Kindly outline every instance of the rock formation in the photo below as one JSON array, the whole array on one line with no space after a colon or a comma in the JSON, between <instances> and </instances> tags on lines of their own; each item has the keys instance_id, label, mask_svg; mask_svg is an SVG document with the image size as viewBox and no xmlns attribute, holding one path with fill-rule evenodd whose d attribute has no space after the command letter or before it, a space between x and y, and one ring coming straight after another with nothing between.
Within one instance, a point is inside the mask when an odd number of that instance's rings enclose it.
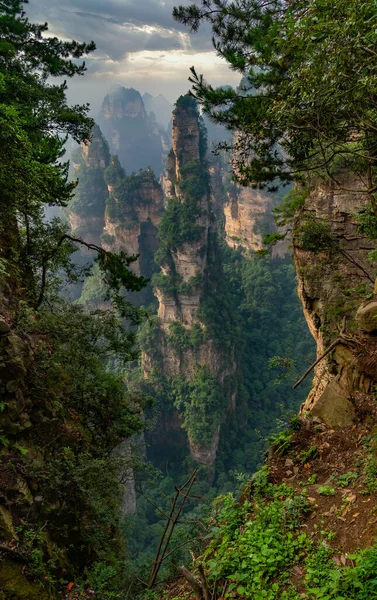
<instances>
[{"instance_id":1,"label":"rock formation","mask_svg":"<svg viewBox=\"0 0 377 600\"><path fill-rule=\"evenodd\" d=\"M106 207L103 240L104 247L113 251L123 251L130 255L140 255L137 261L132 264L132 270L149 278L154 270L151 266L158 245L157 236L157 229L163 213L163 194L162 189L151 169L147 169L136 174L120 177L117 182L108 179L109 198Z\"/></svg>"},{"instance_id":2,"label":"rock formation","mask_svg":"<svg viewBox=\"0 0 377 600\"><path fill-rule=\"evenodd\" d=\"M116 154L127 173L131 173L150 166L158 177L162 171L164 156L165 134L158 125L154 116L148 115L141 96L139 92L133 88L127 89L121 86L114 86L106 96L103 102L101 110L97 120L108 142L112 154Z\"/></svg>"},{"instance_id":3,"label":"rock formation","mask_svg":"<svg viewBox=\"0 0 377 600\"><path fill-rule=\"evenodd\" d=\"M75 191L75 195L69 206L69 221L72 232L89 243L99 244L101 235L105 224L104 219L105 208L108 197L108 191L104 176L104 172L110 161L110 155L108 147L99 127L95 125L92 131L92 138L90 142L81 145L72 155L73 177L78 179L78 185Z\"/></svg>"},{"instance_id":4,"label":"rock formation","mask_svg":"<svg viewBox=\"0 0 377 600\"><path fill-rule=\"evenodd\" d=\"M377 347L377 339L372 329L366 325L370 304L367 299L373 296L374 268L366 258L376 245L358 230L357 215L367 207L369 200L367 194L360 189L360 182L344 171L338 176L339 183L317 181L313 186L296 220L294 227L294 255L298 277L298 289L306 320L317 345L317 356L320 357L334 340L339 340L333 350L316 366L313 387L302 409L322 418L331 425L350 425L354 415L352 395L355 391L370 392L377 377L373 361L370 356ZM368 306L365 310L359 308L361 303ZM325 243L320 243L321 235Z\"/></svg>"},{"instance_id":5,"label":"rock formation","mask_svg":"<svg viewBox=\"0 0 377 600\"><path fill-rule=\"evenodd\" d=\"M214 464L219 440L220 426L226 410L232 402L225 389L225 380L235 369L232 350L227 358L208 333L206 322L200 315L204 297L215 292L215 285L211 279L211 273L215 260L216 232L214 232L208 169L204 159L204 138L195 101L188 97L181 97L178 101L173 116L172 147L162 181L168 203L159 231L160 247L156 257L161 266L161 271L155 278L155 293L159 302L158 315L159 341L158 356L151 357L147 351L144 357L144 366L147 372L158 362L160 371L163 377L183 379L189 383L181 401L176 399L175 407L182 411L183 427L187 430L191 456L200 463L209 466ZM198 377L212 384L219 392L215 400L203 396L200 403L195 407L196 381ZM214 401L216 406L205 405Z\"/></svg>"},{"instance_id":6,"label":"rock formation","mask_svg":"<svg viewBox=\"0 0 377 600\"><path fill-rule=\"evenodd\" d=\"M71 231L87 242L102 245L106 250L123 251L130 255L140 255L136 262L132 263L131 268L138 274L150 277L156 269L153 262L153 257L158 245L157 230L163 211L163 192L151 168L127 176L117 157L110 155L107 143L103 137L100 129L96 124L93 129L91 141L77 149L72 156L73 174L78 180L75 196L69 206L69 219ZM88 252L82 251L83 257L88 258Z\"/></svg>"},{"instance_id":7,"label":"rock formation","mask_svg":"<svg viewBox=\"0 0 377 600\"><path fill-rule=\"evenodd\" d=\"M167 129L171 120L171 117L174 106L161 94L154 96L148 93L144 93L142 97L146 111L149 115L152 111L155 114L157 122Z\"/></svg>"},{"instance_id":8,"label":"rock formation","mask_svg":"<svg viewBox=\"0 0 377 600\"><path fill-rule=\"evenodd\" d=\"M264 233L267 225L273 228L272 209L274 206L274 200L271 194L250 188L244 188L237 186L231 186L231 188L227 193L227 197L224 207L226 241L230 247L235 248L239 246L252 251L260 250L263 246L262 242Z\"/></svg>"}]
</instances>

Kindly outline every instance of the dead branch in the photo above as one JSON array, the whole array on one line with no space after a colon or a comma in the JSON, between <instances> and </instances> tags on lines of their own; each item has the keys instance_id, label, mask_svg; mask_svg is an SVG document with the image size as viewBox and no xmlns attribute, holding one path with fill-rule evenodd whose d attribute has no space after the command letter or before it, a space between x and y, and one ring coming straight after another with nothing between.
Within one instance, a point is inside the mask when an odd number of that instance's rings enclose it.
<instances>
[{"instance_id":1,"label":"dead branch","mask_svg":"<svg viewBox=\"0 0 377 600\"><path fill-rule=\"evenodd\" d=\"M210 600L210 594L208 586L207 581L202 564L198 564L199 575L203 591L203 594L204 600Z\"/></svg>"},{"instance_id":2,"label":"dead branch","mask_svg":"<svg viewBox=\"0 0 377 600\"><path fill-rule=\"evenodd\" d=\"M0 543L0 552L2 552L10 554L15 557L25 562L28 562L28 559L22 551L16 547L12 547L2 543Z\"/></svg>"},{"instance_id":3,"label":"dead branch","mask_svg":"<svg viewBox=\"0 0 377 600\"><path fill-rule=\"evenodd\" d=\"M310 366L304 374L297 382L293 387L292 389L296 389L304 380L310 373L319 362L320 362L342 341L340 337L337 338L337 339L333 341L324 353Z\"/></svg>"},{"instance_id":4,"label":"dead branch","mask_svg":"<svg viewBox=\"0 0 377 600\"><path fill-rule=\"evenodd\" d=\"M183 566L182 566L178 568L178 570L181 574L184 577L191 587L195 595L198 600L205 600L204 596L203 595L203 591L201 586L190 571Z\"/></svg>"},{"instance_id":5,"label":"dead branch","mask_svg":"<svg viewBox=\"0 0 377 600\"><path fill-rule=\"evenodd\" d=\"M173 533L180 516L182 510L196 478L197 469L195 469L186 482L181 487L177 488L167 520L164 530L162 534L155 558L151 576L148 587L150 590L155 583L159 571L165 556ZM183 497L176 511L176 506L179 498L182 494ZM187 486L187 494L182 493Z\"/></svg>"},{"instance_id":6,"label":"dead branch","mask_svg":"<svg viewBox=\"0 0 377 600\"><path fill-rule=\"evenodd\" d=\"M162 562L171 555L177 550L187 545L188 544L201 539L201 538L196 537L198 538L193 538L182 543L172 549L169 553L165 554L162 560Z\"/></svg>"}]
</instances>

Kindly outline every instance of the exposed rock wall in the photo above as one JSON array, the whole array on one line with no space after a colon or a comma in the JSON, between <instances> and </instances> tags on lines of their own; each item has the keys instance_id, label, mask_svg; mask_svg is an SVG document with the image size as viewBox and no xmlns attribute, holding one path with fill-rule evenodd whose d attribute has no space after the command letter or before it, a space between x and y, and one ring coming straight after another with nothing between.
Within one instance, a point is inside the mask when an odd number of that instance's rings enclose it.
<instances>
[{"instance_id":1,"label":"exposed rock wall","mask_svg":"<svg viewBox=\"0 0 377 600\"><path fill-rule=\"evenodd\" d=\"M153 274L153 256L158 247L157 230L164 208L164 199L162 189L151 168L127 177L116 156L110 156L107 143L102 135L100 128L96 125L93 129L91 140L72 154L73 174L79 181L75 196L69 207L69 220L71 230L87 242L103 246L106 250L123 251L130 255L141 255L130 267L137 273L149 277ZM81 250L82 255L87 259L89 253Z\"/></svg>"},{"instance_id":2,"label":"exposed rock wall","mask_svg":"<svg viewBox=\"0 0 377 600\"><path fill-rule=\"evenodd\" d=\"M233 186L231 191L227 192L227 199L224 206L225 224L225 231L226 241L230 247L235 248L239 246L252 251L260 250L263 246L262 242L265 231L266 225L273 226L272 212L273 204L273 199L271 195L266 192L249 188L245 188Z\"/></svg>"},{"instance_id":3,"label":"exposed rock wall","mask_svg":"<svg viewBox=\"0 0 377 600\"><path fill-rule=\"evenodd\" d=\"M71 230L78 236L83 238L88 243L100 244L100 239L105 224L104 215L108 192L104 176L104 171L109 164L110 156L108 147L99 127L95 125L92 131L92 140L86 144L82 144L72 155L73 177L78 179L78 185L75 192L75 196L69 207L69 220Z\"/></svg>"},{"instance_id":4,"label":"exposed rock wall","mask_svg":"<svg viewBox=\"0 0 377 600\"><path fill-rule=\"evenodd\" d=\"M298 278L298 291L309 328L317 344L317 356L320 357L333 341L340 337L339 342L331 353L321 361L315 369L313 387L302 409L321 417L331 425L342 425L352 423L353 407L350 399L354 391L369 392L377 374L367 373L360 357L361 346L374 343L373 335L361 331L355 315L359 307L373 293L374 267L367 259L368 254L376 245L358 231L356 215L366 207L369 201L367 194L360 187L360 182L344 171L338 177L340 185L330 182L319 181L314 184L302 210L296 220L294 228L294 256ZM308 220L329 224L335 244L340 250L314 252L303 248L300 244L300 235Z\"/></svg>"},{"instance_id":5,"label":"exposed rock wall","mask_svg":"<svg viewBox=\"0 0 377 600\"><path fill-rule=\"evenodd\" d=\"M221 225L221 234L230 248L240 248L246 251L254 252L263 249L263 238L265 234L276 232L276 227L274 220L273 210L279 202L284 191L273 193L266 190L262 190L241 186L232 181L230 168L225 156L220 156L213 160L210 170L211 180L211 198L213 210L217 220ZM273 257L284 257L288 252L287 244L282 240L273 249Z\"/></svg>"},{"instance_id":6,"label":"exposed rock wall","mask_svg":"<svg viewBox=\"0 0 377 600\"><path fill-rule=\"evenodd\" d=\"M234 351L227 352L227 356L206 333L206 325L199 316L204 294L215 294L215 287L211 287L211 266L216 260L214 253L216 233L214 229L213 212L208 174L201 148L202 140L201 126L195 104L191 102L178 103L173 115L172 148L168 156L166 171L162 177L162 185L168 201L167 212L164 217L164 228L159 232L165 254L161 259L161 274L154 290L159 303L158 314L159 340L158 344L159 368L162 375L168 378L183 378L189 382L194 379L199 369L204 368L210 377L222 385L227 376L235 373ZM193 435L191 426L186 426L191 456L202 465L212 466L215 462L220 436L220 425L210 421L207 426L208 431L212 431L211 441L203 441ZM182 338L192 335L195 330L199 339L194 343L182 343L178 348L174 343L175 327L179 328ZM182 239L175 239L165 246L163 236L166 231L169 236L175 218ZM156 359L145 353L144 364L146 375L156 364ZM224 389L226 400L223 412L233 407L234 397ZM197 228L192 235L185 238L187 226ZM184 414L181 422L186 423Z\"/></svg>"},{"instance_id":7,"label":"exposed rock wall","mask_svg":"<svg viewBox=\"0 0 377 600\"><path fill-rule=\"evenodd\" d=\"M198 117L195 110L188 108L177 108L173 114L172 149L168 157L167 168L162 178L163 188L169 198L178 200L181 205L189 201L184 191L184 184L192 177L191 172L184 174L184 167L195 162L200 165L201 159L199 147L200 143L200 131ZM171 259L162 265L162 271L167 277L174 278L177 274L185 284L192 278L197 278L203 280L208 261L208 238L211 225L211 208L209 190L204 184L202 196L197 200L197 215L194 222L201 230L200 235L193 241L179 243L179 245L168 250ZM191 325L199 307L202 290L200 285L188 294L175 289L173 294L168 294L157 287L156 292L159 302L159 315L162 328L168 330L170 320L177 320L186 325Z\"/></svg>"},{"instance_id":8,"label":"exposed rock wall","mask_svg":"<svg viewBox=\"0 0 377 600\"><path fill-rule=\"evenodd\" d=\"M157 229L163 213L164 205L163 190L150 169L133 177L133 186L125 184L123 190L121 181L118 186L108 185L109 200L105 214L103 244L105 248L118 252L123 251L130 255L140 255L136 262L130 266L138 274L142 274L147 277L151 276L150 268L146 266L143 270L142 265L152 260L158 246L157 235Z\"/></svg>"}]
</instances>

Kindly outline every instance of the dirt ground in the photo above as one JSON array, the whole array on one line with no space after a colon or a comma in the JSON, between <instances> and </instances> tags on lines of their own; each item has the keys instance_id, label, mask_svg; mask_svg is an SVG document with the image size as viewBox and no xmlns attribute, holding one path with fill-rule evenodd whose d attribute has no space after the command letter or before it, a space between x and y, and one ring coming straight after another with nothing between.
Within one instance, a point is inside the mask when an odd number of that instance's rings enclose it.
<instances>
[{"instance_id":1,"label":"dirt ground","mask_svg":"<svg viewBox=\"0 0 377 600\"><path fill-rule=\"evenodd\" d=\"M357 550L369 547L377 540L377 493L367 489L367 482L366 466L372 457L377 458L377 401L375 397L356 392L352 399L355 408L356 418L352 427L333 429L315 419L302 419L300 429L294 433L287 450L281 455L271 447L267 461L271 481L277 484L285 483L301 494L306 490L311 509L301 526L314 538L324 530L332 534L331 546L334 550L333 560L337 565L350 566L354 563L348 556L354 554ZM193 600L195 597L186 582L181 579L173 582L167 590L164 598L183 598ZM300 582L306 573L302 565L294 565L291 581L300 589Z\"/></svg>"}]
</instances>

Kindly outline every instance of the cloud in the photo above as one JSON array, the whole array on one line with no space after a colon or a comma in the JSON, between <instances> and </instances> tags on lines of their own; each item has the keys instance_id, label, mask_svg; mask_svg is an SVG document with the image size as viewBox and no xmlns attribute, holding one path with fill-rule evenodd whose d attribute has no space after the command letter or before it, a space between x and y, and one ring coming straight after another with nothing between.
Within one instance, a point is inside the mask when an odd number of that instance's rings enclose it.
<instances>
[{"instance_id":1,"label":"cloud","mask_svg":"<svg viewBox=\"0 0 377 600\"><path fill-rule=\"evenodd\" d=\"M26 12L33 21L47 21L50 26L51 33L60 37L95 41L98 49L96 54L107 56L114 60L121 60L131 52L136 52L144 49L165 51L171 49L189 48L192 52L211 49L211 43L208 29L195 36L189 36L186 29L174 21L172 17L172 10L177 0L67 0L63 3L59 0L31 0Z\"/></svg>"},{"instance_id":2,"label":"cloud","mask_svg":"<svg viewBox=\"0 0 377 600\"><path fill-rule=\"evenodd\" d=\"M74 80L69 84L72 101L90 102L96 111L109 86L115 83L156 94L163 92L172 102L188 90L189 67L193 65L215 85L238 82L239 77L228 69L225 62L217 57L212 48L210 27L203 27L198 34L190 35L186 28L175 22L172 17L172 9L177 4L190 4L194 0L64 0L31 0L26 6L26 12L31 21L49 23L49 34L65 39L75 39L79 41L95 41L97 50L86 59L88 71L84 79Z\"/></svg>"}]
</instances>

